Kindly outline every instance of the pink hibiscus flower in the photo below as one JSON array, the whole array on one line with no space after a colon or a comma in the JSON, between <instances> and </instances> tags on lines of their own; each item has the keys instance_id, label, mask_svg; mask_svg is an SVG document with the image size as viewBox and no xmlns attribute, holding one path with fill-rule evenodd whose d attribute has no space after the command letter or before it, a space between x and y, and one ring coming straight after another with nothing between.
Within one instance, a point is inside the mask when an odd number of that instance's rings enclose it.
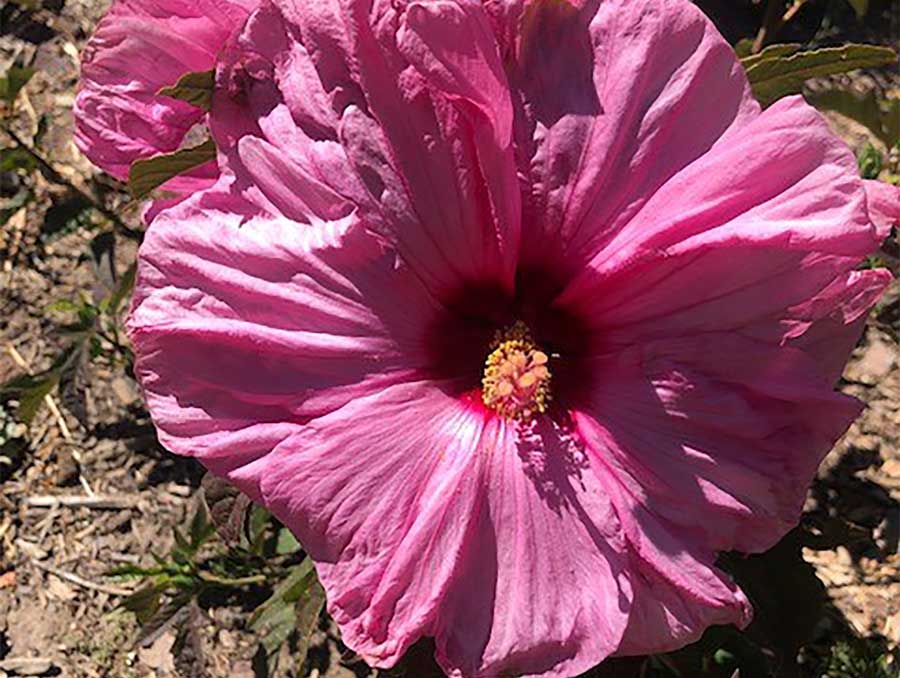
<instances>
[{"instance_id":1,"label":"pink hibiscus flower","mask_svg":"<svg viewBox=\"0 0 900 678\"><path fill-rule=\"evenodd\" d=\"M251 10L259 4L257 0L114 0L113 6L102 21L84 52L80 86L75 105L76 144L95 165L121 180L127 180L131 164L137 160L178 150L190 130L205 119L204 111L185 102L157 94L162 88L173 85L186 73L209 70L214 67L217 55L229 36L242 25ZM209 162L167 183L166 189L172 192L188 192L211 185L218 174L216 163Z\"/></svg>"},{"instance_id":2,"label":"pink hibiscus flower","mask_svg":"<svg viewBox=\"0 0 900 678\"><path fill-rule=\"evenodd\" d=\"M450 677L572 676L612 656L664 652L694 641L710 624L747 624L752 611L742 592L714 565L717 552L766 550L797 522L809 480L823 456L861 410L859 402L832 390L869 310L891 278L885 270L854 270L896 217L897 189L861 182L852 155L802 99L792 96L761 112L733 53L708 20L687 0L538 1L272 0L263 3L224 49L210 123L224 171L217 184L159 215L141 250L139 280L129 324L139 376L162 443L175 453L193 456L269 508L294 531L314 561L346 643L375 666L391 666L421 636L435 637L437 660Z\"/></svg>"}]
</instances>

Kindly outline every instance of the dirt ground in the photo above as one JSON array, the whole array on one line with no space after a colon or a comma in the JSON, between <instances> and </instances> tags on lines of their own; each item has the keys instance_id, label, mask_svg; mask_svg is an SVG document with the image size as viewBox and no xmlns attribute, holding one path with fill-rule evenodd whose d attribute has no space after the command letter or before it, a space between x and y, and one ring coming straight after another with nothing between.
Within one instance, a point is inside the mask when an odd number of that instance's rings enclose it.
<instances>
[{"instance_id":1,"label":"dirt ground","mask_svg":"<svg viewBox=\"0 0 900 678\"><path fill-rule=\"evenodd\" d=\"M110 579L105 573L118 564L151 564L150 552L162 553L172 546L172 526L185 525L196 504L202 470L193 462L167 455L159 446L135 385L121 368L101 362L90 365L84 393L85 411L78 417L54 394L26 432L16 427L8 413L0 412L0 438L24 438L25 448L0 456L0 678L7 674L139 678L174 675L250 678L258 639L246 626L247 604L240 601L192 611L198 616L195 657L188 666L178 665L172 651L175 634L162 632L151 643L135 644L137 625L132 615L115 607L135 585ZM829 455L808 498L808 520L838 517L849 526L852 537L831 550L804 551L842 616L860 636L879 634L900 645L900 361L897 342L900 331L900 286L896 283L872 315L840 388L867 403L866 411ZM0 383L26 370L39 371L50 365L66 341L58 329L68 316L47 307L97 287L98 269L88 252L102 222L94 218L56 228L60 209L74 198L71 189L35 174L35 201L17 211L0 230ZM19 135L29 140L41 129L41 150L68 182L101 198L136 227L137 208L116 185L94 172L73 144L71 115L80 49L108 2L49 2L27 22L0 35L0 71L21 56L38 68L10 123ZM351 678L371 673L340 646L326 623L315 636L307 675L332 678ZM834 118L835 126L852 145L862 145L868 135L848 121ZM121 238L114 259L120 274L134 257L134 242ZM898 274L897 241L878 255ZM59 505L46 497L66 498L76 505ZM90 503L90 496L112 499Z\"/></svg>"}]
</instances>

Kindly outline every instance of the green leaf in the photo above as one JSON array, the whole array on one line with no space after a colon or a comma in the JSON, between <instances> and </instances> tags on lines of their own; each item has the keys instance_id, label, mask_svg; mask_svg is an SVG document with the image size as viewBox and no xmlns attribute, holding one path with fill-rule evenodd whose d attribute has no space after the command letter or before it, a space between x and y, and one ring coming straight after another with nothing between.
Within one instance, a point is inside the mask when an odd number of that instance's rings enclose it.
<instances>
[{"instance_id":1,"label":"green leaf","mask_svg":"<svg viewBox=\"0 0 900 678\"><path fill-rule=\"evenodd\" d=\"M136 615L139 623L144 624L152 618L159 611L161 600L161 596L166 586L155 584L146 587L132 594L121 601L120 607L132 612Z\"/></svg>"},{"instance_id":2,"label":"green leaf","mask_svg":"<svg viewBox=\"0 0 900 678\"><path fill-rule=\"evenodd\" d=\"M135 198L140 199L146 198L151 192L173 178L205 163L216 158L216 146L211 138L198 146L177 151L173 153L136 161L130 168L128 186Z\"/></svg>"},{"instance_id":3,"label":"green leaf","mask_svg":"<svg viewBox=\"0 0 900 678\"><path fill-rule=\"evenodd\" d=\"M145 646L153 641L167 629L174 627L177 629L183 622L187 620L186 607L194 598L192 591L180 591L165 602L159 601L154 612L143 619L139 618L141 626L136 642Z\"/></svg>"},{"instance_id":4,"label":"green leaf","mask_svg":"<svg viewBox=\"0 0 900 678\"><path fill-rule=\"evenodd\" d=\"M285 527L279 529L277 535L277 541L275 549L276 554L281 555L286 555L296 553L301 550L302 547L294 535Z\"/></svg>"},{"instance_id":5,"label":"green leaf","mask_svg":"<svg viewBox=\"0 0 900 678\"><path fill-rule=\"evenodd\" d=\"M192 548L195 554L215 533L215 526L210 520L205 503L199 502L196 510L190 524L190 542Z\"/></svg>"},{"instance_id":6,"label":"green leaf","mask_svg":"<svg viewBox=\"0 0 900 678\"><path fill-rule=\"evenodd\" d=\"M132 564L124 564L111 569L105 574L108 576L126 579L143 578L164 574L164 570L160 568L145 568Z\"/></svg>"},{"instance_id":7,"label":"green leaf","mask_svg":"<svg viewBox=\"0 0 900 678\"><path fill-rule=\"evenodd\" d=\"M298 632L298 651L305 660L309 637L314 629L325 600L324 592L318 582L311 560L307 559L292 568L287 576L274 590L272 596L260 605L250 617L249 626L260 635L260 647L254 659L254 667L258 675L271 676L277 667L280 648L294 633Z\"/></svg>"},{"instance_id":8,"label":"green leaf","mask_svg":"<svg viewBox=\"0 0 900 678\"><path fill-rule=\"evenodd\" d=\"M206 111L210 110L215 83L215 70L209 70L200 72L189 72L182 76L175 85L165 87L159 90L158 95L171 97L188 103Z\"/></svg>"},{"instance_id":9,"label":"green leaf","mask_svg":"<svg viewBox=\"0 0 900 678\"><path fill-rule=\"evenodd\" d=\"M176 544L170 552L170 555L175 562L180 565L187 565L192 561L196 551L189 542L187 537L183 534L179 528L173 526L173 536Z\"/></svg>"},{"instance_id":10,"label":"green leaf","mask_svg":"<svg viewBox=\"0 0 900 678\"><path fill-rule=\"evenodd\" d=\"M5 172L20 171L27 174L37 169L38 165L37 160L23 148L18 146L0 149L0 173Z\"/></svg>"},{"instance_id":11,"label":"green leaf","mask_svg":"<svg viewBox=\"0 0 900 678\"><path fill-rule=\"evenodd\" d=\"M59 383L64 374L74 366L80 357L83 348L84 336L69 346L59 355L49 369L39 374L33 375L22 375L0 385L0 399L16 399L20 402L16 415L22 423L29 424L34 418L45 398Z\"/></svg>"},{"instance_id":12,"label":"green leaf","mask_svg":"<svg viewBox=\"0 0 900 678\"><path fill-rule=\"evenodd\" d=\"M809 79L839 74L862 68L871 68L894 64L898 56L892 48L859 44L851 44L838 47L796 52L788 56L777 56L753 62L746 70L754 95L766 106L785 96L800 92L804 83Z\"/></svg>"},{"instance_id":13,"label":"green leaf","mask_svg":"<svg viewBox=\"0 0 900 678\"><path fill-rule=\"evenodd\" d=\"M272 521L272 516L270 512L259 506L253 505L250 510L247 528L248 550L257 555L263 555L267 540L270 534L269 528Z\"/></svg>"},{"instance_id":14,"label":"green leaf","mask_svg":"<svg viewBox=\"0 0 900 678\"><path fill-rule=\"evenodd\" d=\"M19 405L17 409L17 417L25 424L30 424L33 420L43 403L47 395L51 393L58 383L59 378L58 375L49 375L34 382L33 386L24 391L19 397Z\"/></svg>"},{"instance_id":15,"label":"green leaf","mask_svg":"<svg viewBox=\"0 0 900 678\"><path fill-rule=\"evenodd\" d=\"M879 175L883 167L883 160L881 152L870 143L866 143L866 145L859 149L857 156L861 177L864 179L876 179Z\"/></svg>"},{"instance_id":16,"label":"green leaf","mask_svg":"<svg viewBox=\"0 0 900 678\"><path fill-rule=\"evenodd\" d=\"M226 481L208 472L203 478L202 483L204 500L207 504L212 521L222 541L229 545L249 545L245 527L248 522L248 515L252 509L251 500Z\"/></svg>"},{"instance_id":17,"label":"green leaf","mask_svg":"<svg viewBox=\"0 0 900 678\"><path fill-rule=\"evenodd\" d=\"M754 43L754 40L747 38L742 38L734 46L734 50L739 59L742 59L746 57L751 56Z\"/></svg>"},{"instance_id":18,"label":"green leaf","mask_svg":"<svg viewBox=\"0 0 900 678\"><path fill-rule=\"evenodd\" d=\"M786 58L802 50L802 45L795 43L786 43L768 46L760 52L756 54L748 54L740 58L742 64L746 70L767 59L780 58Z\"/></svg>"},{"instance_id":19,"label":"green leaf","mask_svg":"<svg viewBox=\"0 0 900 678\"><path fill-rule=\"evenodd\" d=\"M136 275L136 263L133 262L121 277L111 295L102 303L101 308L106 312L114 316L118 313L125 299L131 295L134 287Z\"/></svg>"},{"instance_id":20,"label":"green leaf","mask_svg":"<svg viewBox=\"0 0 900 678\"><path fill-rule=\"evenodd\" d=\"M318 620L326 602L326 596L323 588L313 572L310 581L303 591L296 603L296 615L297 645L294 653L297 661L297 675L305 675L304 670L309 648L310 640L318 625Z\"/></svg>"},{"instance_id":21,"label":"green leaf","mask_svg":"<svg viewBox=\"0 0 900 678\"><path fill-rule=\"evenodd\" d=\"M22 89L30 80L36 72L34 68L11 66L3 77L0 77L0 99L2 99L8 104L12 104L15 100Z\"/></svg>"},{"instance_id":22,"label":"green leaf","mask_svg":"<svg viewBox=\"0 0 900 678\"><path fill-rule=\"evenodd\" d=\"M72 347L72 354L59 371L59 390L60 400L63 405L85 429L89 427L87 411L87 389L89 381L89 375L88 370L91 358L90 351L90 339L93 333L89 330L80 340L75 342ZM81 322L85 324L89 321L92 326L94 322L84 317ZM90 313L86 308L83 312Z\"/></svg>"}]
</instances>

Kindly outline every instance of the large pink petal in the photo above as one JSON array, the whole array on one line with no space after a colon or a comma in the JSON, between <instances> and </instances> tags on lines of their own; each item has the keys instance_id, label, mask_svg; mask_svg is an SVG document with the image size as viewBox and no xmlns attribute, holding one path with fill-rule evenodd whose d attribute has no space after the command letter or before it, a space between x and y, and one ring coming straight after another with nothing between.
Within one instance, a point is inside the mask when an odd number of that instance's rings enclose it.
<instances>
[{"instance_id":1,"label":"large pink petal","mask_svg":"<svg viewBox=\"0 0 900 678\"><path fill-rule=\"evenodd\" d=\"M249 193L261 188L272 201L274 192L284 199L293 190L303 204L312 181L355 206L366 223L396 247L407 262L433 290L459 286L459 281L491 280L511 288L518 250L520 201L511 138L511 107L505 77L483 8L475 2L393 3L382 0L346 4L333 0L311 4L280 0L259 10L227 52L224 86L213 111L228 111L228 124L213 124L214 133L228 144L243 131L264 137L271 154L290 158L297 181L271 181L266 192L261 170L241 153L232 166Z\"/></svg>"},{"instance_id":2,"label":"large pink petal","mask_svg":"<svg viewBox=\"0 0 900 678\"><path fill-rule=\"evenodd\" d=\"M833 137L821 117L797 97L779 102L745 128L743 136L717 148L678 174L660 189L601 252L563 294L561 302L586 313L607 345L626 345L647 339L715 331L737 331L778 343L798 337L800 325L787 322L812 299L821 299L815 314L826 315L842 303L842 297L825 291L877 247L885 232L871 223L866 192L857 174L854 157L842 142ZM882 274L865 278L870 292L864 295L870 305L884 281Z\"/></svg>"},{"instance_id":3,"label":"large pink petal","mask_svg":"<svg viewBox=\"0 0 900 678\"><path fill-rule=\"evenodd\" d=\"M524 243L528 260L546 261L548 248L559 253L559 265L574 270L614 236L663 184L685 167L734 134L760 111L750 92L743 69L712 23L691 2L577 1L564 0L559 2L493 2L500 26L509 27L505 42L511 83L518 92L516 132L520 168L527 182Z\"/></svg>"},{"instance_id":4,"label":"large pink petal","mask_svg":"<svg viewBox=\"0 0 900 678\"><path fill-rule=\"evenodd\" d=\"M443 393L438 386L420 382L393 386L364 399L358 399L331 414L312 421L303 432L286 440L271 456L257 463L248 473L263 476L262 495L264 502L296 534L317 565L318 574L328 594L329 610L341 628L343 641L375 666L392 666L412 643L424 635L432 635L440 606L466 549L471 524L478 520L478 498L482 490L478 469L480 456L492 453L493 442L480 412Z\"/></svg>"},{"instance_id":5,"label":"large pink petal","mask_svg":"<svg viewBox=\"0 0 900 678\"><path fill-rule=\"evenodd\" d=\"M439 613L436 639L439 663L452 677L483 678L510 676L567 678L593 667L617 650L627 623L632 594L620 524L607 494L575 437L544 418L526 435L493 419L492 444L479 451L483 483L486 488L459 575Z\"/></svg>"},{"instance_id":6,"label":"large pink petal","mask_svg":"<svg viewBox=\"0 0 900 678\"><path fill-rule=\"evenodd\" d=\"M84 53L80 88L75 107L77 144L93 163L120 179L127 179L129 167L135 160L176 150L194 125L203 120L205 112L184 102L156 95L161 88L175 84L184 73L212 69L217 54L231 32L237 28L257 2L252 0L117 0L99 26ZM178 191L177 183L167 187Z\"/></svg>"},{"instance_id":7,"label":"large pink petal","mask_svg":"<svg viewBox=\"0 0 900 678\"><path fill-rule=\"evenodd\" d=\"M855 399L834 392L832 383L807 354L796 348L776 346L730 334L710 334L648 342L594 364L594 391L576 416L583 435L634 499L658 517L696 535L697 543L716 550L762 551L771 546L798 521L808 485L821 459L861 410Z\"/></svg>"},{"instance_id":8,"label":"large pink petal","mask_svg":"<svg viewBox=\"0 0 900 678\"><path fill-rule=\"evenodd\" d=\"M397 267L394 254L386 253L353 217L313 227L256 215L229 195L212 192L187 201L160 214L142 247L137 287L128 326L137 357L136 368L163 445L175 453L195 456L218 472L231 474L256 457L267 454L283 437L300 430L305 421L337 408L350 400L408 378L427 363L421 336L433 311L432 303L410 272ZM243 488L256 497L255 480L248 478Z\"/></svg>"},{"instance_id":9,"label":"large pink petal","mask_svg":"<svg viewBox=\"0 0 900 678\"><path fill-rule=\"evenodd\" d=\"M629 656L655 654L673 651L698 640L710 626L733 624L743 629L752 618L752 607L731 578L713 565L717 556L706 544L702 536L688 529L678 528L650 512L632 497L617 483L613 474L605 473L606 486L620 512L629 544L629 572L633 595L628 624L615 656Z\"/></svg>"},{"instance_id":10,"label":"large pink petal","mask_svg":"<svg viewBox=\"0 0 900 678\"><path fill-rule=\"evenodd\" d=\"M501 675L567 677L597 664L616 650L627 622L630 593L618 522L605 493L572 439L545 421L528 444L510 427L472 403L445 395L440 384L398 384L309 423L303 432L289 438L270 456L245 469L248 475L263 475L262 500L294 531L314 559L345 642L375 666L390 666L421 636L435 636L439 661L450 675L474 678Z\"/></svg>"}]
</instances>

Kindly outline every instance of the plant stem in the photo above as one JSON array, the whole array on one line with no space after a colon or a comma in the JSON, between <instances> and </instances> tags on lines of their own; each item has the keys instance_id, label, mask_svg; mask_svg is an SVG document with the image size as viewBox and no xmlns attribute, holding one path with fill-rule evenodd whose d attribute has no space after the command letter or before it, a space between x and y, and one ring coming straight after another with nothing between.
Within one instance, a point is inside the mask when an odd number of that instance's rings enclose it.
<instances>
[{"instance_id":1,"label":"plant stem","mask_svg":"<svg viewBox=\"0 0 900 678\"><path fill-rule=\"evenodd\" d=\"M788 9L784 11L784 0L769 0L767 5L763 23L754 41L752 49L753 54L759 53L767 43L771 41L784 26L793 19L808 0L794 0Z\"/></svg>"},{"instance_id":2,"label":"plant stem","mask_svg":"<svg viewBox=\"0 0 900 678\"><path fill-rule=\"evenodd\" d=\"M266 575L261 574L238 578L223 578L204 572L198 572L200 579L207 583L230 587L238 587L255 584L261 584L267 581Z\"/></svg>"},{"instance_id":3,"label":"plant stem","mask_svg":"<svg viewBox=\"0 0 900 678\"><path fill-rule=\"evenodd\" d=\"M38 163L49 180L66 187L73 192L112 223L124 236L139 242L143 239L143 231L135 229L128 225L116 214L107 208L95 198L66 178L38 152L28 144L5 124L0 127L0 131L10 137L17 146L23 150Z\"/></svg>"}]
</instances>

